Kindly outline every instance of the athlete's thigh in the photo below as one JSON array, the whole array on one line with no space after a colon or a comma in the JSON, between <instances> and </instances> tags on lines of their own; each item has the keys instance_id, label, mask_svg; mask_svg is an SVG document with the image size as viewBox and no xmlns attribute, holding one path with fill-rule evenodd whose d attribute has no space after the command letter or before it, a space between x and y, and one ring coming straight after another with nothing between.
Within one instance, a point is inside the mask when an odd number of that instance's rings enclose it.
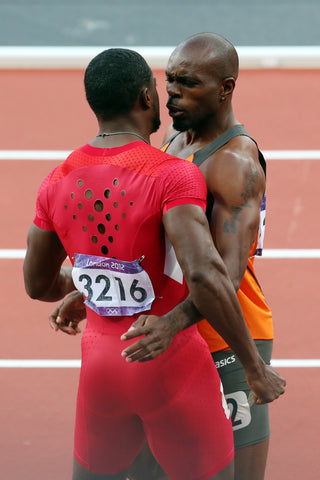
<instances>
[{"instance_id":1,"label":"athlete's thigh","mask_svg":"<svg viewBox=\"0 0 320 480\"><path fill-rule=\"evenodd\" d=\"M267 460L269 443L269 439L246 447L235 450L235 475L234 480L264 480L266 466Z\"/></svg>"},{"instance_id":2,"label":"athlete's thigh","mask_svg":"<svg viewBox=\"0 0 320 480\"><path fill-rule=\"evenodd\" d=\"M78 463L88 470L101 474L107 474L114 475L127 469L135 459L145 440L145 435L142 422L138 415L133 412L130 406L130 391L128 391L124 368L128 369L120 354L120 339L106 335L100 335L96 332L91 332L87 330L82 338L82 361L77 402L75 429L74 455Z\"/></svg>"},{"instance_id":3,"label":"athlete's thigh","mask_svg":"<svg viewBox=\"0 0 320 480\"><path fill-rule=\"evenodd\" d=\"M171 401L169 405L163 408L143 417L144 426L151 450L171 480L196 480L202 478L211 478L232 461L234 453L232 429L227 406L222 395L220 379L209 355L198 367L184 387Z\"/></svg>"},{"instance_id":4,"label":"athlete's thigh","mask_svg":"<svg viewBox=\"0 0 320 480\"><path fill-rule=\"evenodd\" d=\"M217 352L212 355L222 381L226 400L230 410L234 435L235 448L237 449L263 442L268 439L270 435L269 416L269 408L267 404L263 405L256 405L253 400L253 395L247 383L244 369L234 353L230 350ZM272 341L266 340L255 341L260 354L266 363L270 363L272 348Z\"/></svg>"},{"instance_id":5,"label":"athlete's thigh","mask_svg":"<svg viewBox=\"0 0 320 480\"><path fill-rule=\"evenodd\" d=\"M78 463L76 459L74 458L72 478L72 480L125 480L127 477L127 472L125 472L115 475L104 475L89 471L84 467Z\"/></svg>"},{"instance_id":6,"label":"athlete's thigh","mask_svg":"<svg viewBox=\"0 0 320 480\"><path fill-rule=\"evenodd\" d=\"M157 461L153 455L151 451L147 441L133 463L130 467L128 471L128 478L131 480L142 480L146 479L151 480L170 480L159 463Z\"/></svg>"},{"instance_id":7,"label":"athlete's thigh","mask_svg":"<svg viewBox=\"0 0 320 480\"><path fill-rule=\"evenodd\" d=\"M146 443L132 467L128 471L127 476L129 480L170 480L160 465L155 459L150 450ZM229 464L208 480L235 480L234 473L234 461L232 460Z\"/></svg>"}]
</instances>

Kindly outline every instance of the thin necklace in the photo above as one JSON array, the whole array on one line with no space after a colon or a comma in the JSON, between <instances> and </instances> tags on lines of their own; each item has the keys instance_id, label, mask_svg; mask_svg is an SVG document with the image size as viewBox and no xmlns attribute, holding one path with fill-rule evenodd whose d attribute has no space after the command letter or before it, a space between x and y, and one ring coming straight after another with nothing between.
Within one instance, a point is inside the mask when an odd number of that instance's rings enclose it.
<instances>
[{"instance_id":1,"label":"thin necklace","mask_svg":"<svg viewBox=\"0 0 320 480\"><path fill-rule=\"evenodd\" d=\"M140 135L136 133L132 132L128 132L124 131L125 132L119 132L101 133L96 136L99 137L103 137L117 135L127 134L136 136L142 140L146 143L150 143Z\"/></svg>"}]
</instances>

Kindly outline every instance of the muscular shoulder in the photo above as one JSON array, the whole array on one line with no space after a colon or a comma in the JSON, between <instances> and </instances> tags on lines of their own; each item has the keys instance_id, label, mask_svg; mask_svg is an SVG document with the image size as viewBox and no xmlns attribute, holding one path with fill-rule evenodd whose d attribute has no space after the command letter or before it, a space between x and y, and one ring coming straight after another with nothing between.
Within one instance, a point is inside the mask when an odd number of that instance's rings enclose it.
<instances>
[{"instance_id":1,"label":"muscular shoulder","mask_svg":"<svg viewBox=\"0 0 320 480\"><path fill-rule=\"evenodd\" d=\"M164 154L165 161L163 170L159 176L163 181L171 185L171 186L176 185L195 192L197 195L205 193L207 189L204 177L202 173L198 167L194 164L185 160L168 154Z\"/></svg>"},{"instance_id":2,"label":"muscular shoulder","mask_svg":"<svg viewBox=\"0 0 320 480\"><path fill-rule=\"evenodd\" d=\"M243 136L238 136L233 139L207 159L201 166L201 170L205 177L208 189L217 200L219 197L237 200L247 192L250 191L250 196L262 198L265 190L265 175L259 161L259 154L257 146L249 137Z\"/></svg>"}]
</instances>

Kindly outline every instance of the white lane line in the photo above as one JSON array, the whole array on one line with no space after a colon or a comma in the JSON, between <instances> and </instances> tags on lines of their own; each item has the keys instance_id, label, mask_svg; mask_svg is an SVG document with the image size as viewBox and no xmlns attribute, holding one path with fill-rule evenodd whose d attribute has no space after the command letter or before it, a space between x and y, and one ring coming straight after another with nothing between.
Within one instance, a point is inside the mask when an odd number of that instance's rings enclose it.
<instances>
[{"instance_id":1,"label":"white lane line","mask_svg":"<svg viewBox=\"0 0 320 480\"><path fill-rule=\"evenodd\" d=\"M320 160L320 150L265 150L262 152L267 160Z\"/></svg>"},{"instance_id":2,"label":"white lane line","mask_svg":"<svg viewBox=\"0 0 320 480\"><path fill-rule=\"evenodd\" d=\"M320 359L275 359L271 360L271 365L275 367L292 368L315 368L315 367L319 368L320 366Z\"/></svg>"},{"instance_id":3,"label":"white lane line","mask_svg":"<svg viewBox=\"0 0 320 480\"><path fill-rule=\"evenodd\" d=\"M14 68L19 69L62 69L66 70L75 69L84 69L92 58L109 46L107 45L95 46L75 46L71 47L61 46L0 46L0 69ZM319 68L320 64L320 46L246 46L236 45L236 49L239 56L240 69L271 69L294 68L298 69ZM165 69L168 59L175 46L149 46L135 45L130 47L142 55L153 69Z\"/></svg>"},{"instance_id":4,"label":"white lane line","mask_svg":"<svg viewBox=\"0 0 320 480\"><path fill-rule=\"evenodd\" d=\"M262 258L260 259L267 258L279 258L286 259L284 258L299 259L307 259L311 258L313 259L320 258L320 249L264 249L262 253L262 257L256 257L257 259Z\"/></svg>"},{"instance_id":5,"label":"white lane line","mask_svg":"<svg viewBox=\"0 0 320 480\"><path fill-rule=\"evenodd\" d=\"M48 359L0 359L0 368L80 368L81 364L81 361L76 359L70 360Z\"/></svg>"},{"instance_id":6,"label":"white lane line","mask_svg":"<svg viewBox=\"0 0 320 480\"><path fill-rule=\"evenodd\" d=\"M255 257L258 259L270 258L295 259L315 259L320 258L320 249L264 249L262 257ZM23 259L25 256L26 249L0 249L0 259Z\"/></svg>"},{"instance_id":7,"label":"white lane line","mask_svg":"<svg viewBox=\"0 0 320 480\"><path fill-rule=\"evenodd\" d=\"M47 160L65 160L72 151L56 150L0 150L0 160L42 160L40 161Z\"/></svg>"},{"instance_id":8,"label":"white lane line","mask_svg":"<svg viewBox=\"0 0 320 480\"><path fill-rule=\"evenodd\" d=\"M81 364L81 360L75 359L6 359L0 359L0 368L80 368ZM273 359L271 362L272 366L279 368L320 368L320 359Z\"/></svg>"},{"instance_id":9,"label":"white lane line","mask_svg":"<svg viewBox=\"0 0 320 480\"><path fill-rule=\"evenodd\" d=\"M24 249L0 249L0 259L20 259L25 257L26 250Z\"/></svg>"},{"instance_id":10,"label":"white lane line","mask_svg":"<svg viewBox=\"0 0 320 480\"><path fill-rule=\"evenodd\" d=\"M0 150L0 160L38 160L42 161L47 160L65 160L71 152L67 150ZM262 152L267 160L320 160L320 150L264 150Z\"/></svg>"}]
</instances>

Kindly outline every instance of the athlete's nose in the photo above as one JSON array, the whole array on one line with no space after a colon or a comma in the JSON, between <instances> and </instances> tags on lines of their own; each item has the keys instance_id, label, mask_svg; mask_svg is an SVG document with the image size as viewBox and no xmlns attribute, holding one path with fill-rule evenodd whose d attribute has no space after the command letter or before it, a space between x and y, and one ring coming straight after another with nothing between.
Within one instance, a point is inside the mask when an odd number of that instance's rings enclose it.
<instances>
[{"instance_id":1,"label":"athlete's nose","mask_svg":"<svg viewBox=\"0 0 320 480\"><path fill-rule=\"evenodd\" d=\"M169 97L173 97L180 96L180 90L178 87L177 82L173 81L169 82L168 80L167 82L167 92L169 96Z\"/></svg>"}]
</instances>

